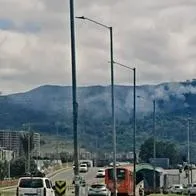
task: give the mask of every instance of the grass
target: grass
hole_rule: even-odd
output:
[[[73,152],[73,142],[69,140],[68,140],[64,137],[60,136],[52,135],[43,134],[45,135],[41,135],[41,140],[44,140],[45,142],[45,144],[41,145],[41,154],[50,153],[55,153],[66,152],[64,151],[69,152]]]
[[[150,194],[150,196],[181,196],[179,195],[183,196],[183,194],[172,194],[168,193],[170,194]]]

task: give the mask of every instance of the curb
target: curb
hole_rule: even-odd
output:
[[[14,189],[18,186],[16,184],[15,186],[11,186],[2,188],[0,188],[0,192],[2,192],[10,189]]]
[[[71,167],[66,167],[68,168],[62,168],[58,170],[55,171],[55,172],[48,174],[45,175],[47,176],[45,177],[50,178],[54,176],[62,171],[71,169]],[[0,188],[0,192],[7,190],[16,188],[18,186],[16,185],[12,186],[8,186]]]
[[[50,178],[54,176],[62,171],[66,170],[70,170],[71,168],[72,167],[68,167],[66,168],[62,168],[53,172],[54,173],[47,174],[46,177]]]

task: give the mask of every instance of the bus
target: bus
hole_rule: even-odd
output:
[[[120,166],[116,168],[117,180],[117,193],[120,195],[133,195],[133,166],[129,165],[127,166]],[[105,183],[108,189],[113,193],[114,193],[113,173],[113,168],[107,168],[105,171]]]

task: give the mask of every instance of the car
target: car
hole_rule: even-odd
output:
[[[188,184],[187,187],[187,192],[184,194],[192,195],[196,195],[196,183],[191,183],[193,184]]]
[[[106,185],[101,183],[95,183],[97,184],[93,184],[89,187],[88,192],[88,196],[111,196],[111,193],[109,189],[107,189]]]
[[[196,169],[196,165],[194,164],[189,165],[191,166],[191,169]]]
[[[171,186],[169,192],[171,193],[178,194],[182,194],[184,190],[183,185],[181,184],[175,184]]]
[[[117,167],[121,165],[120,164],[119,162],[116,162],[116,165]],[[112,161],[109,165],[109,166],[113,166],[113,162]]]
[[[105,169],[99,169],[96,174],[97,179],[98,178],[101,177],[105,177]]]
[[[87,172],[88,171],[88,167],[87,164],[80,164],[79,168],[79,172]]]
[[[16,190],[16,196],[29,195],[49,196],[55,196],[54,186],[53,188],[52,183],[50,180],[50,179],[43,177],[21,177],[20,179],[19,177],[18,184]]]
[[[184,185],[186,184],[183,185],[184,191],[183,189],[183,194],[186,195],[189,193],[189,190],[192,185],[193,184],[188,184]]]

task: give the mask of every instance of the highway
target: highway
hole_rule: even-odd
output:
[[[55,183],[56,180],[65,180],[67,183],[67,185],[73,184],[72,183],[74,175],[73,169],[67,169],[69,170],[64,170],[60,173],[58,173],[51,177],[50,178],[53,183]],[[90,184],[94,182],[100,182],[101,178],[96,179],[98,178],[94,177],[96,176],[96,172],[97,172],[99,168],[93,167],[94,168],[90,168],[88,172],[84,173],[80,173],[80,177],[81,176],[85,179],[86,183]]]
[[[63,170],[62,172],[55,175],[51,177],[50,178],[53,184],[56,182],[54,181],[60,180],[64,181],[65,180],[69,188],[67,190],[66,195],[69,196],[74,195],[72,182],[74,175],[73,169],[69,169],[67,170]],[[102,183],[104,182],[104,178],[96,178],[96,172],[97,172],[99,168],[93,167],[94,168],[90,168],[88,172],[84,173],[80,173],[80,176],[84,179],[85,179],[87,185],[89,185],[93,183],[98,182]],[[81,196],[86,196],[87,191],[87,187],[85,188],[81,188]]]
[[[72,167],[67,169],[65,169],[56,174],[52,175],[50,178],[53,184],[58,180],[65,180],[67,185],[71,188],[67,189],[66,196],[72,196],[74,195],[73,191],[73,187],[72,182],[74,175]],[[80,173],[80,174],[85,180],[88,185],[89,185],[96,182],[104,182],[104,178],[96,178],[96,172],[97,172],[99,168],[93,167],[95,168],[90,168],[88,172],[86,173]],[[2,191],[5,192],[0,195],[4,196],[14,196],[15,194],[15,187],[11,188],[13,189],[9,189]],[[188,178],[185,178],[185,172],[183,171],[180,176],[180,180],[182,184],[187,184],[188,182]],[[175,169],[171,169],[173,170],[165,170],[170,174],[179,174],[179,170]],[[86,196],[87,188],[83,188],[82,187],[80,196]],[[193,170],[193,174],[192,176],[193,182],[196,182],[196,170]]]
[[[67,169],[65,169],[60,172],[56,174],[51,176],[50,178],[53,184],[55,184],[55,181],[60,180],[65,180],[68,186],[72,186],[72,181],[74,176],[73,169],[71,168]],[[102,178],[95,178],[98,168],[90,168],[88,172],[86,173],[80,173],[80,174],[85,180],[87,184],[92,184],[94,182],[104,182],[104,179]],[[13,188],[6,189],[2,191],[1,192],[1,196],[15,196],[16,187],[11,187]],[[73,190],[71,187],[67,192],[66,196],[71,196],[75,194],[73,194]],[[84,189],[81,189],[81,196],[85,196],[86,194],[86,189],[82,188]]]

